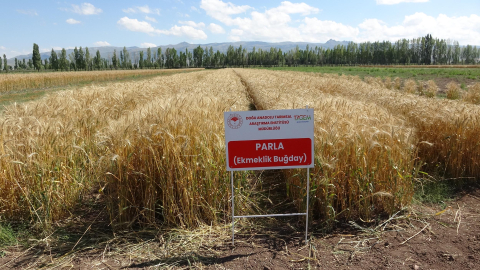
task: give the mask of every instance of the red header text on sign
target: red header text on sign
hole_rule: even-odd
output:
[[[225,134],[227,149],[227,170],[231,171],[240,170],[303,168],[313,167],[313,126],[314,122],[313,115],[313,109],[296,109],[292,110],[259,111],[227,112],[224,113],[225,125]]]

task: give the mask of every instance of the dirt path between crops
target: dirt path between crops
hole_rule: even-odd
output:
[[[442,212],[439,206],[414,206],[390,219],[386,219],[369,224],[338,224],[337,229],[327,234],[321,234],[322,228],[319,224],[311,224],[309,246],[304,243],[303,221],[299,219],[280,219],[237,225],[235,246],[231,246],[231,237],[228,224],[221,230],[207,226],[204,230],[190,231],[176,231],[175,233],[144,231],[112,233],[109,228],[107,216],[98,217],[97,212],[85,213],[83,221],[76,221],[83,226],[62,227],[70,232],[56,235],[45,241],[31,240],[32,244],[31,248],[13,247],[3,249],[3,256],[0,260],[0,269],[137,269],[154,268],[183,269],[303,269],[307,268],[344,269],[480,269],[480,190],[462,194],[457,200],[447,203],[448,207]],[[91,223],[95,217],[97,222]]]

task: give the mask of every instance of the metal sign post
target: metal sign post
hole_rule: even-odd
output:
[[[309,187],[310,174],[309,170],[314,166],[313,149],[313,112],[308,106],[304,109],[265,111],[224,112],[225,134],[227,150],[227,170],[231,172],[230,177],[231,181],[232,203],[232,244],[234,244],[235,237],[234,222],[236,218],[273,217],[296,216],[306,216],[305,239],[306,244],[308,240]],[[291,168],[307,168],[306,213],[247,215],[235,216],[235,206],[234,171],[274,169],[287,169]]]
[[[232,199],[231,197],[232,203],[232,244],[234,244],[235,237],[233,236],[235,235],[234,228],[234,219],[237,218],[244,218],[265,217],[274,217],[295,216],[299,216],[303,215],[306,216],[305,240],[306,245],[308,241],[308,224],[309,202],[309,172],[310,168],[307,168],[307,192],[306,211],[305,213],[301,213],[279,214],[275,214],[257,215],[253,215],[235,216],[234,211],[235,207],[234,206],[234,192],[233,175],[233,171],[231,171],[231,181]]]

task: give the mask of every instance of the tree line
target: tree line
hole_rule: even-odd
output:
[[[174,48],[159,48],[136,52],[131,55],[125,47],[117,53],[115,49],[112,56],[102,57],[98,49],[92,56],[88,48],[76,47],[69,55],[64,48],[58,53],[52,49],[50,58],[42,60],[40,54],[38,45],[34,43],[32,58],[27,61],[18,61],[15,57],[15,63],[13,67],[7,66],[6,56],[3,55],[4,65],[3,70],[7,71],[11,69],[20,70],[56,70],[69,71],[86,70],[164,68],[211,67],[268,66],[310,66],[333,65],[443,65],[470,64],[479,64],[480,48],[470,45],[462,46],[456,41],[434,38],[429,33],[426,36],[412,39],[402,39],[395,42],[386,41],[366,42],[360,43],[350,42],[346,45],[340,44],[331,49],[317,46],[313,48],[307,45],[305,49],[294,48],[285,52],[278,48],[272,47],[268,50],[256,49],[255,47],[250,51],[241,46],[236,48],[230,45],[226,52],[215,51],[211,48],[199,46],[192,50],[178,51]],[[0,60],[0,70],[2,69]]]

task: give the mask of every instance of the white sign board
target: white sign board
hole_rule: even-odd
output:
[[[227,147],[227,171],[253,170],[274,169],[303,168],[309,168],[314,167],[314,111],[312,107],[308,109],[273,110],[226,112],[224,114],[226,149]]]

